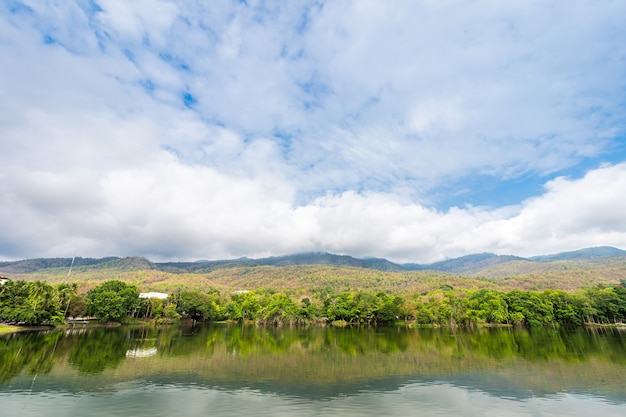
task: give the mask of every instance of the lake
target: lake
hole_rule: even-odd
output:
[[[0,336],[0,416],[232,416],[590,416],[626,416],[626,332],[617,329],[535,330],[486,328],[472,331],[459,329],[360,328],[271,328],[217,324],[200,326],[80,328]]]

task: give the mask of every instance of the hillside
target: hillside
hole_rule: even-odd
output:
[[[626,251],[612,247],[604,246],[600,247],[597,247],[581,249],[579,250],[549,255],[537,256],[528,259],[532,261],[543,262],[566,260],[586,260],[598,258],[620,256],[626,256]]]
[[[515,261],[525,259],[523,258],[507,255],[497,255],[489,253],[469,255],[458,258],[442,261],[421,267],[421,269],[433,270],[452,273],[462,275],[470,275],[479,270],[496,265],[504,264]]]
[[[427,265],[406,267],[381,259],[361,259],[324,253],[315,253],[259,259],[243,259],[220,261],[154,263],[140,257],[90,259],[76,257],[70,278],[68,274],[72,258],[36,259],[0,263],[0,275],[13,279],[44,280],[54,283],[72,281],[81,283],[81,291],[85,291],[106,280],[117,279],[136,284],[143,290],[171,292],[184,289],[216,289],[223,292],[264,287],[294,293],[306,294],[322,290],[359,290],[410,293],[421,293],[449,286],[459,289],[489,288],[507,290],[516,288],[528,290],[559,289],[568,290],[600,284],[614,284],[626,279],[626,255],[606,256],[590,256],[590,251],[579,251],[579,259],[567,255],[565,260],[546,260],[537,261],[511,256],[500,256],[492,254],[477,254]]]
[[[154,264],[156,269],[169,272],[207,272],[224,268],[232,268],[262,266],[281,266],[304,265],[324,265],[341,266],[363,268],[384,271],[401,271],[405,269],[402,266],[391,262],[385,259],[374,258],[360,259],[345,255],[337,255],[319,252],[317,253],[306,253],[275,257],[257,259],[243,258],[231,260],[187,262],[170,262]]]
[[[266,266],[322,265],[359,268],[390,272],[415,271],[436,271],[465,276],[480,276],[496,278],[504,278],[522,274],[548,272],[565,269],[580,268],[587,269],[604,265],[615,265],[626,259],[626,251],[611,247],[596,247],[570,252],[526,258],[509,255],[498,255],[490,253],[474,254],[428,264],[419,264],[413,263],[399,264],[380,258],[359,259],[346,255],[338,255],[320,252],[298,254],[257,259],[243,258],[227,260],[187,262],[169,262],[155,263],[140,257],[110,257],[98,259],[77,257],[74,261],[73,270],[94,269],[137,270],[155,270],[173,273],[206,273],[220,269]],[[26,274],[57,269],[64,269],[68,272],[72,258],[39,258],[9,262],[0,262],[0,274]]]

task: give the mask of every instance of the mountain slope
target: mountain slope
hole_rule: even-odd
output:
[[[522,260],[523,258],[507,255],[497,255],[490,253],[482,253],[480,254],[475,254],[438,262],[428,265],[423,265],[421,269],[431,270],[445,272],[462,275],[467,275],[483,269],[490,266],[511,262],[511,261]]]
[[[605,257],[626,255],[626,251],[614,247],[604,246],[599,247],[595,247],[582,249],[574,251],[564,252],[555,254],[538,256],[528,258],[529,260],[539,262],[545,262],[565,260],[584,259],[588,259]]]
[[[244,258],[228,260],[188,262],[169,262],[155,263],[140,257],[110,257],[98,259],[88,258],[75,258],[73,271],[146,271],[150,270],[176,274],[202,274],[222,269],[245,268],[269,266],[274,267],[317,265],[366,269],[388,272],[433,271],[470,277],[505,278],[528,274],[543,274],[561,271],[582,270],[588,271],[599,268],[626,269],[626,251],[610,247],[598,247],[525,259],[520,257],[488,253],[474,254],[429,264],[397,264],[384,259],[376,258],[360,259],[345,255],[336,255],[328,253],[306,253],[257,259]],[[0,262],[0,274],[11,275],[54,273],[55,277],[68,272],[72,259],[66,258],[40,259]]]

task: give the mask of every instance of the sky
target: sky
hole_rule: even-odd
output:
[[[306,252],[324,252],[423,263],[483,252],[529,256],[607,245],[626,249],[626,4],[623,0],[550,2],[529,0],[260,1],[146,0],[3,0],[0,4],[0,260],[51,257],[143,256],[154,261],[185,261],[274,256]]]

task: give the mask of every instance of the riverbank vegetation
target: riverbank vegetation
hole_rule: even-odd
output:
[[[361,291],[337,292],[327,289],[314,290],[309,296],[291,297],[271,289],[264,289],[235,293],[225,298],[215,291],[209,295],[194,291],[175,294],[167,300],[151,301],[164,304],[181,317],[212,321],[226,320],[247,321],[272,325],[301,325],[340,322],[352,325],[387,325],[398,321],[423,326],[454,326],[473,327],[487,325],[507,325],[525,327],[536,327],[550,325],[575,327],[587,324],[617,324],[626,320],[626,288],[620,285],[592,287],[571,292],[559,290],[531,291],[516,290],[508,291],[482,289],[478,290],[456,290],[449,286],[427,293],[415,293],[406,298],[392,294]],[[194,300],[195,304],[190,304],[188,300]],[[156,310],[165,311],[165,307]]]
[[[329,286],[303,291],[283,291],[267,287],[226,292],[217,290],[181,289],[171,292],[166,299],[140,298],[138,286],[117,280],[106,281],[84,293],[79,293],[77,283],[52,285],[42,281],[9,281],[0,287],[0,320],[14,324],[35,325],[52,325],[64,323],[67,317],[91,316],[103,322],[122,321],[128,317],[164,323],[175,322],[179,320],[252,322],[270,326],[327,324],[360,325],[388,325],[398,321],[419,326],[504,326],[535,327],[553,325],[576,327],[586,324],[617,324],[626,320],[626,283],[588,287],[571,291],[551,290],[538,291],[517,289],[507,291],[487,288],[469,289],[458,289],[449,284],[443,284],[436,290],[412,293],[375,291],[369,289],[341,291]]]
[[[62,283],[54,286],[44,281],[34,281],[30,282],[9,280],[0,286],[0,321],[11,324],[34,325],[51,325],[64,323],[66,315],[75,313],[70,308],[74,302],[74,307],[82,302],[81,297],[77,294],[78,284],[74,283]]]

